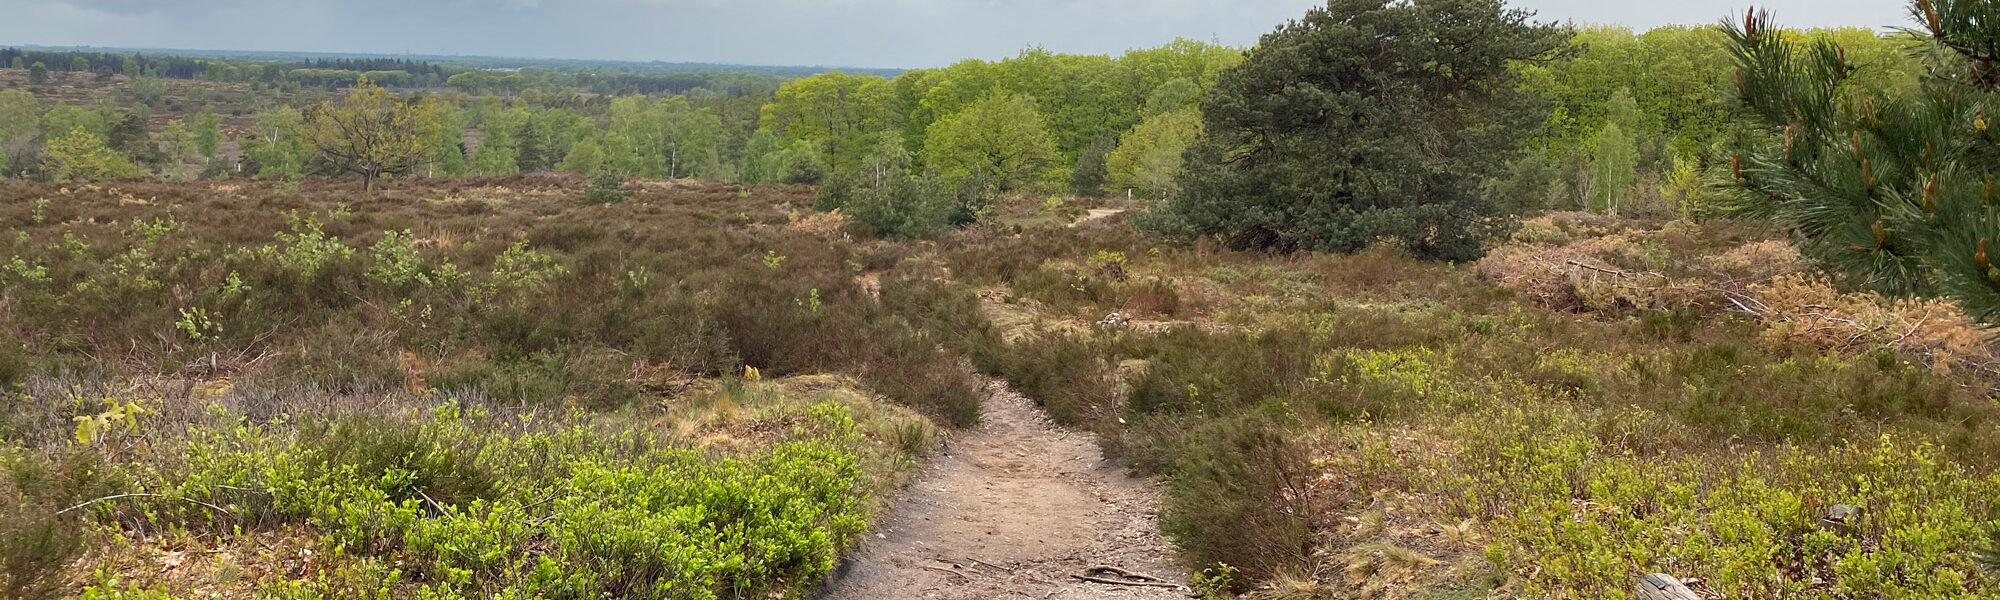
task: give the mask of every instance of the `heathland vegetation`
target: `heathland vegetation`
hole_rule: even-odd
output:
[[[1791,31],[1756,13],[1721,25],[1648,30],[1555,27],[1494,0],[1332,0],[1245,50],[1185,40],[1112,58],[1046,52],[897,73],[699,72],[702,83],[681,88],[610,67],[500,70],[447,62],[297,62],[8,51],[0,68],[0,404],[0,596],[12,598],[761,598],[805,596],[855,544],[942,436],[977,423],[989,379],[1009,383],[1132,470],[1163,482],[1161,524],[1200,595],[1259,598],[1630,598],[1640,575],[1671,572],[1700,593],[1723,598],[1973,598],[2000,595],[2000,350],[1985,331],[2000,310],[2000,270],[1988,264],[2000,94],[1990,0],[1916,0],[1910,31]]]

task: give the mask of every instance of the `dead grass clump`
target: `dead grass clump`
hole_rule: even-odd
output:
[[[1887,298],[1872,292],[1840,293],[1824,277],[1798,274],[1781,276],[1763,284],[1751,286],[1752,297],[1746,306],[1767,322],[1764,338],[1777,342],[1800,343],[1849,352],[1861,351],[1886,345],[1923,362],[1932,369],[1945,372],[1965,366],[1984,367],[2000,364],[2000,359],[1972,319],[1951,302],[1939,299]]]
[[[845,231],[849,224],[849,220],[840,210],[836,209],[831,211],[807,213],[801,216],[794,214],[789,226],[792,230],[810,235],[825,237],[834,237]]]
[[[1675,279],[1659,272],[1665,261],[1658,251],[1621,234],[1583,240],[1563,246],[1509,246],[1496,250],[1478,264],[1483,280],[1516,290],[1548,308],[1572,312],[1592,312],[1623,314],[1648,310],[1672,310],[1708,300],[1703,281]]]
[[[1808,266],[1804,257],[1792,243],[1781,240],[1761,240],[1742,245],[1717,255],[1706,257],[1707,266],[1729,281],[1747,282],[1766,281],[1805,270]]]
[[[1365,598],[1382,597],[1399,588],[1409,587],[1428,570],[1446,564],[1409,548],[1385,542],[1375,542],[1358,546],[1341,556],[1341,569],[1344,584],[1354,592],[1348,597]]]

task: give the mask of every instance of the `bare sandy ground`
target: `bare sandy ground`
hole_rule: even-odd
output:
[[[1185,574],[1172,565],[1169,546],[1157,529],[1158,493],[1153,484],[1105,460],[1090,435],[1058,428],[1029,400],[1001,384],[993,384],[985,404],[984,423],[949,440],[944,454],[927,467],[862,549],[820,591],[821,600],[946,599],[1167,599],[1188,597]],[[1112,567],[1157,578],[1174,587],[1117,585],[1077,579],[1093,567]]]

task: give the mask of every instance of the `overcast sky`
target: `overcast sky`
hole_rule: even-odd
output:
[[[1245,45],[1321,0],[0,0],[0,45],[82,45],[206,49],[437,54],[910,68],[944,65],[962,58],[1002,58],[1034,44],[1059,52],[1118,53],[1130,48],[1155,46],[1179,37]],[[1742,10],[1750,0],[1514,0],[1549,20],[1626,24],[1641,29],[1668,23],[1711,23]],[[1905,16],[1902,0],[1763,0],[1786,26],[1902,26]]]

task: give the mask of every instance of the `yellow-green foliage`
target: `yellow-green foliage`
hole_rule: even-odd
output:
[[[1351,386],[1369,386],[1380,393],[1398,396],[1400,400],[1414,404],[1444,406],[1466,399],[1467,395],[1459,375],[1452,368],[1449,356],[1429,349],[1420,348],[1410,350],[1388,351],[1342,351],[1320,356],[1314,360],[1323,382],[1328,380]]]
[[[106,146],[104,140],[81,125],[77,125],[67,135],[50,140],[43,152],[42,170],[53,180],[60,182],[87,181],[140,176],[145,173],[121,155]]]
[[[448,402],[417,419],[354,416],[304,419],[295,432],[248,424],[194,432],[185,450],[185,466],[142,473],[159,498],[92,506],[91,513],[105,519],[141,518],[157,527],[180,527],[222,535],[291,522],[319,532],[324,551],[359,557],[400,557],[402,565],[379,586],[391,597],[602,597],[698,599],[790,593],[817,579],[864,528],[869,496],[858,453],[864,442],[846,404],[814,403],[785,419],[793,429],[780,441],[740,457],[712,457],[643,431],[606,431],[578,421],[511,432],[502,420]],[[313,590],[350,585],[351,581],[268,582],[279,597],[315,597]],[[104,598],[153,598],[99,590]]]
[[[82,595],[77,598],[81,600],[180,600],[179,598],[162,591],[134,589],[126,589],[117,586],[116,582],[108,582],[102,585],[86,588]]]
[[[1181,171],[1184,152],[1202,130],[1201,114],[1198,110],[1190,108],[1151,116],[1121,136],[1119,146],[1106,157],[1108,175],[1114,187],[1137,190],[1149,197],[1162,197],[1171,191],[1174,177]]]
[[[1460,449],[1447,463],[1439,492],[1458,501],[1455,509],[1490,519],[1498,538],[1487,551],[1490,558],[1525,575],[1530,595],[1626,597],[1635,569],[1664,570],[1702,577],[1710,588],[1729,598],[1968,598],[1995,591],[1976,575],[1968,549],[1978,546],[1995,515],[1989,499],[2000,493],[2000,476],[1978,474],[1951,460],[1936,445],[1886,437],[1823,448],[1787,446],[1751,453],[1738,459],[1647,456],[1646,439],[1603,437],[1602,428],[1622,420],[1658,418],[1642,412],[1604,415],[1553,407],[1518,407],[1483,412],[1449,428]],[[1842,524],[1825,520],[1835,503],[1862,507],[1861,517]]]

